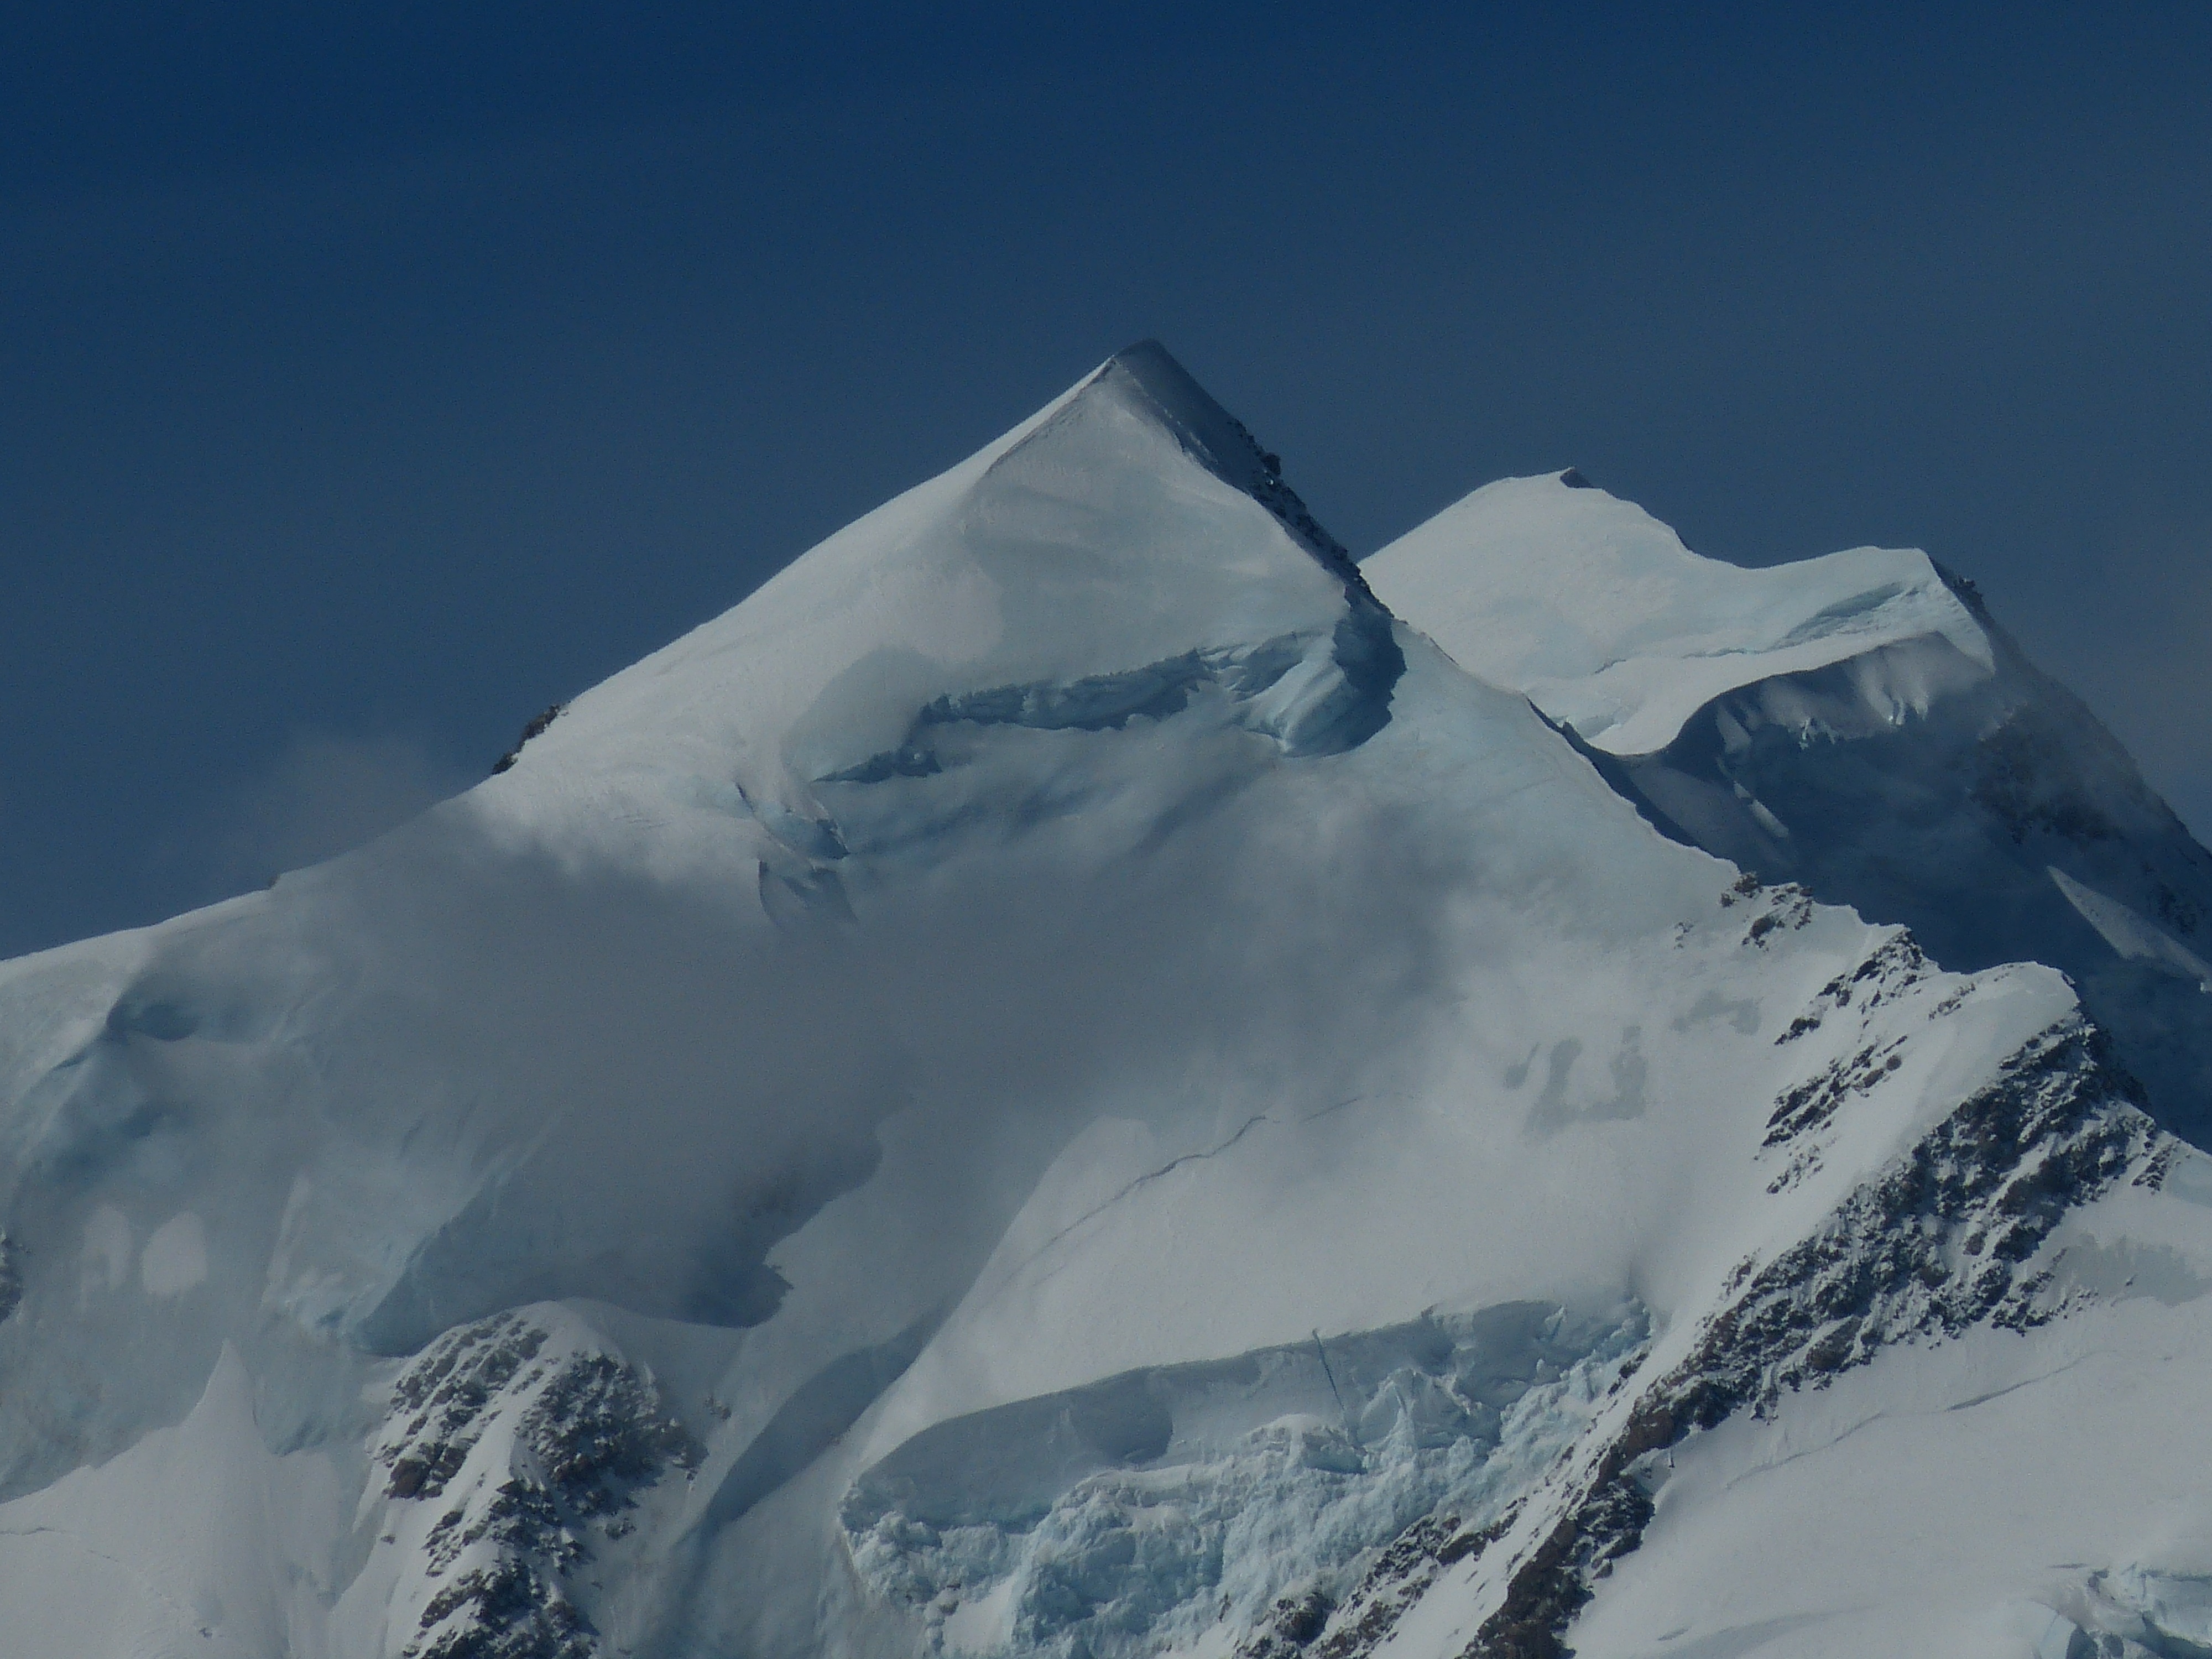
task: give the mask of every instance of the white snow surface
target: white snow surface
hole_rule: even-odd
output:
[[[1589,750],[1610,781],[1666,833],[1875,920],[1907,925],[1936,960],[1964,970],[2031,958],[2068,972],[2161,1123],[2201,1146],[2212,1139],[2212,854],[2198,845],[2088,709],[2034,665],[1993,620],[1973,583],[1938,569],[1922,552],[1866,549],[1752,570],[1691,554],[1671,529],[1569,472],[1489,484],[1369,558],[1363,569],[1383,599],[1474,674],[1521,691]]]
[[[2200,1217],[2212,1190],[2203,1157],[2193,1152],[2158,1201],[2131,1188],[2089,1207],[2066,1230],[2058,1270],[2097,1299],[2043,1331],[1975,1333],[1951,1346],[1899,1348],[1819,1393],[1791,1396],[1770,1420],[1735,1419],[1680,1448],[1642,1549],[1627,1559],[1571,1637],[1582,1659],[1656,1655],[1856,1656],[1875,1652],[1995,1656],[2111,1650],[2186,1653],[2212,1638],[2212,1513],[2197,1460],[2199,1402],[2212,1382],[2212,1332],[2203,1314],[2212,1270]]]
[[[1577,639],[1534,609],[1494,664],[1392,622],[1253,442],[1155,346],[1127,352],[994,445],[834,536],[738,607],[578,699],[501,774],[360,852],[163,926],[0,964],[0,1623],[10,1654],[373,1656],[1232,1653],[1308,1590],[1346,1605],[1395,1538],[1431,1516],[1503,1528],[1384,1632],[1392,1652],[1458,1655],[1501,1596],[1513,1551],[1747,1279],[1815,1233],[2076,1006],[2063,975],[2034,963],[1851,977],[1911,955],[1897,933],[1659,836],[1519,694],[1533,664],[1584,712],[1592,744],[1643,744],[1721,678],[1932,637],[1975,663],[1983,636],[1917,554],[1857,553],[1725,590],[1635,511],[1599,496],[1546,582],[1585,585],[1602,627]],[[1649,1530],[1576,1620],[1583,1653],[2044,1652],[2053,1629],[2203,1638],[2201,1381],[2212,1249],[2203,1162],[2140,1128],[2160,1174],[2081,1206],[2026,1267],[2052,1264],[2048,1323],[1919,1340],[1681,1443]],[[1778,1142],[1778,1102],[1841,1076],[1828,1113]],[[1502,484],[1481,511],[1505,538],[1534,480]],[[1942,1544],[1899,1555],[1896,1511]]]
[[[1370,557],[1362,568],[1384,602],[1434,637],[1471,673],[1522,691],[1595,749],[1623,756],[1662,750],[1698,709],[1735,688],[1850,660],[1884,678],[1876,699],[1897,712],[1921,712],[1941,685],[1994,671],[1991,641],[1921,550],[1862,547],[1773,568],[1744,568],[1691,553],[1674,531],[1635,505],[1583,483],[1574,471],[1501,480],[1481,488]]]

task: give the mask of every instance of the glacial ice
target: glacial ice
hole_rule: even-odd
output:
[[[1419,1518],[1449,1509],[1473,1526],[1491,1522],[1588,1423],[1591,1406],[1632,1363],[1648,1332],[1639,1311],[1593,1316],[1533,1302],[1251,1352],[1231,1359],[1147,1370],[937,1424],[867,1468],[852,1486],[841,1510],[859,1570],[875,1594],[919,1610],[935,1646],[993,1655],[1063,1649],[1112,1656],[1182,1648],[1216,1629],[1248,1630],[1286,1593],[1344,1594],[1370,1556]]]

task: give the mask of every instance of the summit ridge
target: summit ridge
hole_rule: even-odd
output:
[[[1247,428],[1212,398],[1160,343],[1147,338],[1116,354],[1093,376],[1093,382],[1127,383],[1216,474],[1261,502],[1319,558],[1358,591],[1367,592],[1365,580],[1346,548],[1322,527],[1285,479],[1279,457],[1262,448]]]

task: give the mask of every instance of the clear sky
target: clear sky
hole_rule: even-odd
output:
[[[0,954],[154,919],[332,851],[482,774],[527,719],[733,602],[817,538],[1001,431],[1125,343],[1156,335],[1273,448],[1322,521],[1364,553],[1491,477],[1574,465],[1673,523],[1702,552],[1759,563],[1868,542],[1918,544],[1976,580],[2029,651],[2087,697],[2202,836],[2212,814],[2212,7],[766,7],[446,3],[9,7],[0,45]]]

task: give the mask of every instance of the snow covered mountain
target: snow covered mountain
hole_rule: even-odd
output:
[[[1767,569],[1747,569],[1697,557],[1665,526],[1569,472],[1487,485],[1373,556],[1364,568],[1384,599],[1479,677],[1524,691],[1663,832],[1878,920],[1903,922],[1945,966],[1972,970],[2013,960],[2039,960],[2066,970],[2167,1127],[2201,1146],[2212,1137],[2212,861],[2086,707],[2032,665],[1990,615],[1976,588],[1916,550],[1863,548]]]
[[[2212,1162],[2182,1138],[2204,1120],[2191,952],[2204,860],[2100,733],[1918,555],[1856,555],[1770,573],[1703,566],[1624,504],[1550,480],[1496,486],[1357,568],[1262,451],[1156,346],[1127,351],[994,445],[834,536],[734,610],[576,700],[489,781],[362,851],[203,913],[0,966],[0,1623],[10,1655],[585,1659],[585,1656],[1364,1656],[2193,1653],[2212,1645],[2212,1506],[2199,1493],[2212,1338]],[[1996,709],[2048,738],[1994,799],[1941,797],[1948,743],[2007,749]],[[2086,936],[2002,900],[2033,857]],[[1996,842],[1938,822],[1972,810],[2026,826]],[[1934,791],[1903,842],[1882,817],[1917,783]],[[1895,877],[1899,854],[1934,847],[1952,862]]]

